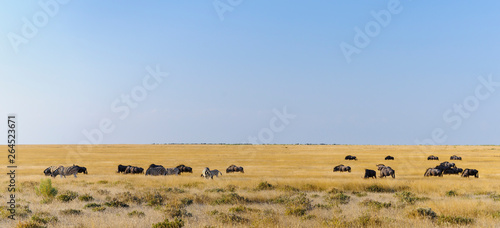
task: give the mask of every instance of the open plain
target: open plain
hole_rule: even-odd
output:
[[[80,147],[77,145],[19,145],[17,150],[16,203],[16,220],[7,219],[10,214],[6,207],[10,194],[7,190],[9,180],[6,175],[2,175],[0,227],[154,227],[164,227],[168,224],[189,227],[406,227],[466,226],[479,227],[500,227],[500,146],[382,146],[360,145],[97,145]],[[116,172],[118,164],[138,166],[147,169],[151,163],[172,167],[182,164],[193,168],[193,173],[183,173],[177,176],[146,176],[142,174],[120,174]],[[453,162],[460,168],[470,168],[479,170],[479,178],[448,175],[441,177],[423,177],[427,168],[434,167],[445,161]],[[86,167],[89,174],[53,178],[44,176],[43,169],[56,165],[68,166],[73,164]],[[377,169],[376,165],[381,163],[392,167],[396,172],[395,178],[363,179],[365,169]],[[46,198],[38,190],[46,179],[51,179],[51,187],[57,189],[57,194]],[[199,177],[204,167],[221,170],[223,175],[210,180]],[[244,167],[245,173],[225,173],[226,168],[233,164]],[[340,164],[351,166],[352,172],[332,172],[333,167]],[[358,160],[344,161],[345,155],[355,155]],[[451,155],[462,156],[462,161],[449,161]],[[439,156],[439,161],[427,161],[429,155]],[[396,160],[384,161],[386,155],[394,156]],[[8,173],[5,164],[0,169],[4,173]]]

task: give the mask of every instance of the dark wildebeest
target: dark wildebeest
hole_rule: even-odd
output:
[[[131,165],[125,166],[120,164],[119,166],[118,164],[118,169],[117,173],[121,173],[126,171],[125,170]]]
[[[229,166],[226,170],[226,173],[236,172],[240,172],[244,173],[244,171],[243,167],[239,166],[240,167],[233,165]]]
[[[459,174],[463,172],[463,169],[459,168],[455,168],[457,167],[453,168],[447,169],[443,171],[443,174]]]
[[[60,167],[58,166],[51,166],[49,167],[43,171],[45,175],[45,176],[49,176],[50,175],[56,170]]]
[[[144,169],[140,167],[132,166],[128,166],[124,172],[126,174],[139,174],[144,173]]]
[[[467,168],[463,171],[461,176],[464,177],[475,176],[475,178],[478,178],[479,177],[478,172],[478,170],[474,169],[469,169]]]
[[[349,166],[345,166],[341,164],[341,165],[336,166],[333,168],[333,172],[338,172],[336,171],[345,172],[351,172],[351,167]]]
[[[462,158],[456,155],[454,155],[450,157],[450,160],[462,160]]]
[[[386,177],[388,176],[392,176],[392,178],[395,178],[395,172],[392,168],[388,166],[383,166],[385,167],[379,167],[380,173],[380,178]]]
[[[375,178],[376,180],[376,171],[368,169],[365,169],[365,174],[364,178]]]
[[[443,170],[434,168],[428,168],[424,174],[424,177],[433,176],[438,176],[442,177],[443,175]]]
[[[452,168],[456,168],[455,163],[451,163],[447,161],[446,161],[444,162],[443,162],[439,165],[435,167],[436,169],[447,170]]]
[[[78,173],[81,173],[88,174],[87,169],[86,167],[81,167],[73,164],[73,166],[79,167],[78,168]]]
[[[385,157],[385,160],[394,160],[394,157],[389,155],[390,156]]]
[[[439,158],[437,156],[431,155],[426,159],[429,160],[439,160]]]
[[[184,165],[182,164],[180,165],[179,165],[175,168],[178,168],[180,172],[179,174],[185,172],[193,173],[192,172],[192,168]]]
[[[356,156],[348,155],[345,157],[345,160],[357,160]]]

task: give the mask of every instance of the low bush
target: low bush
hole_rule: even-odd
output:
[[[76,192],[70,191],[66,191],[57,196],[57,199],[63,202],[69,202],[77,198],[78,197],[78,193]]]
[[[115,198],[111,201],[105,202],[104,205],[108,207],[129,207],[129,205],[125,203],[120,201]]]
[[[435,219],[437,216],[437,214],[430,208],[418,208],[416,209],[410,213],[410,216],[415,217],[419,217],[431,219]]]
[[[402,191],[404,192],[399,192],[394,195],[397,198],[402,202],[408,204],[413,204],[418,201],[422,201],[427,200],[430,198],[422,197],[418,197],[413,193],[406,191]]]
[[[71,209],[64,209],[66,210],[62,210],[61,209],[60,214],[65,215],[80,215],[82,213],[81,210]]]
[[[175,220],[171,221],[170,221],[167,219],[166,219],[162,222],[157,223],[152,225],[152,228],[182,228],[184,225],[184,221],[182,221],[182,219],[175,218]]]
[[[256,188],[255,190],[261,191],[264,190],[273,190],[274,188],[274,186],[270,184],[266,181],[262,182],[260,182]]]
[[[127,215],[130,217],[135,217],[133,216],[138,217],[144,217],[145,215],[145,213],[141,211],[134,210],[134,211],[128,213]]]
[[[371,207],[377,209],[385,208],[389,208],[393,205],[389,202],[390,203],[376,201],[371,199],[366,199],[360,203],[361,205]]]
[[[218,198],[217,198],[211,202],[212,205],[231,204],[231,205],[238,204],[242,204],[247,202],[248,200],[245,198],[241,196],[236,193],[231,193],[229,194],[223,194]]]
[[[89,194],[85,194],[80,196],[77,198],[81,201],[88,202],[94,200],[94,198]]]
[[[48,203],[52,201],[57,194],[58,192],[58,190],[52,186],[52,184],[51,179],[47,178],[48,179],[41,179],[39,187],[35,187],[35,191],[38,196],[42,196],[43,200],[42,199],[42,203]]]
[[[442,216],[444,215],[437,217],[437,224],[444,225],[469,225],[473,223],[475,221],[471,218],[464,217],[458,216]]]

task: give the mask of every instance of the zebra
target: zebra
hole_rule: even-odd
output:
[[[218,177],[219,173],[222,177],[222,172],[218,171],[220,170],[215,169],[214,170],[210,170],[210,171],[212,175],[213,176],[214,176]]]
[[[79,169],[79,167],[77,166],[71,166],[67,167],[59,166],[59,168],[53,172],[52,171],[51,177],[55,177],[54,178],[58,175],[60,175],[62,179],[62,177],[66,178],[67,175],[74,175],[75,179],[77,177],[76,174],[78,173]]]
[[[206,178],[206,179],[210,178],[213,179],[213,176],[209,168],[207,167],[205,167],[202,172],[201,176]]]
[[[173,174],[177,175],[181,172],[180,171],[178,168],[167,168],[166,171],[165,175],[175,175]]]
[[[58,170],[56,169],[60,167],[58,166],[51,166],[47,168],[43,171],[45,175],[45,176],[49,176],[50,175],[56,170]]]
[[[167,172],[165,168],[161,166],[157,167],[152,167],[148,168],[148,169],[145,174],[146,176],[149,175],[155,176],[162,175],[166,175],[166,171]]]

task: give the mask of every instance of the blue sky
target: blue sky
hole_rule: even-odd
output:
[[[248,143],[252,137],[256,143],[416,144],[498,144],[500,133],[500,88],[496,82],[500,82],[500,18],[498,1],[484,1],[480,3],[449,1],[321,1],[302,3],[286,1],[149,1],[145,3],[133,1],[41,1],[1,1],[0,19],[0,117],[14,112],[18,115],[20,143],[33,144],[121,143]],[[131,96],[134,91],[148,92],[132,108],[121,100],[122,96]],[[154,81],[147,71],[148,67],[169,74],[160,82]],[[359,49],[348,62],[341,48],[344,43]],[[370,40],[366,46],[356,46],[357,28]],[[144,91],[143,79],[157,87]],[[218,13],[213,4],[232,10]],[[37,31],[23,34],[30,23]],[[6,138],[6,126],[0,128],[0,138]],[[378,21],[372,14],[391,15]],[[21,38],[28,42],[14,43],[12,37]],[[98,129],[103,120],[106,132]],[[279,118],[285,111],[290,118]],[[462,114],[455,108],[462,105]]]

